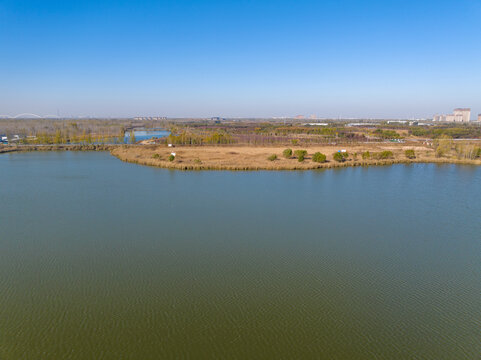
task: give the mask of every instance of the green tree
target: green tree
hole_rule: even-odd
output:
[[[125,130],[123,126],[122,127],[121,126],[119,130],[118,141],[120,143],[124,143],[125,135]]]
[[[168,161],[170,161],[171,162],[175,160],[175,156],[171,154],[170,156],[169,154]]]
[[[405,150],[405,156],[409,159],[414,159],[416,158],[415,151],[412,149],[407,149],[409,150]]]
[[[269,156],[268,159],[269,161],[273,161],[277,159],[277,155],[275,154],[273,154]]]
[[[62,135],[60,130],[58,129],[57,129],[55,134],[54,141],[55,144],[61,144],[63,142],[62,139]]]
[[[436,157],[440,157],[448,155],[452,148],[452,139],[450,136],[443,134],[437,139],[433,142]]]
[[[314,162],[323,163],[327,161],[327,159],[326,155],[319,152],[317,152],[313,155],[312,159]]]
[[[343,156],[343,153],[339,152],[335,152],[333,155],[333,159],[338,162],[343,162],[347,159]]]
[[[130,142],[133,144],[137,143],[136,142],[135,132],[133,130],[131,131],[130,132]]]
[[[375,153],[377,159],[385,160],[386,159],[393,159],[394,157],[392,151],[385,150],[385,151],[380,152],[376,154]]]
[[[305,150],[296,150],[295,149],[294,154],[296,158],[303,157],[304,159],[307,154],[307,151]]]
[[[288,159],[289,158],[291,158],[293,153],[292,149],[288,148],[283,151],[283,156]]]
[[[481,148],[476,148],[475,153],[475,158],[480,158],[481,156]]]
[[[378,129],[374,131],[374,134],[379,136],[384,139],[397,139],[401,138],[400,134],[393,130],[388,130]]]

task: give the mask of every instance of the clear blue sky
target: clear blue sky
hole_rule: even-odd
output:
[[[455,107],[471,107],[476,114],[481,111],[481,0],[433,1],[406,0],[402,1],[317,1],[295,0],[205,1],[39,0],[0,0],[0,114],[32,113],[71,115],[124,116],[143,115],[188,116],[260,116],[307,115],[357,117],[407,117],[430,116],[436,112],[449,112]]]

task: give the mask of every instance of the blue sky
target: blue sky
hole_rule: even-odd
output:
[[[285,116],[301,114],[328,117],[425,117],[437,112],[449,112],[456,107],[471,107],[474,113],[481,113],[481,0],[437,1],[308,1],[304,0],[200,1],[104,1],[0,0],[0,115],[27,112],[42,114],[109,116],[159,115],[168,116]]]

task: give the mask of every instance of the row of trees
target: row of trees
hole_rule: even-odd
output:
[[[481,138],[481,127],[477,126],[472,126],[458,127],[460,126],[452,127],[447,127],[446,125],[442,127],[433,127],[429,128],[421,127],[414,127],[410,129],[410,133],[415,136],[423,137],[436,138],[434,139],[444,137],[461,139],[464,138]]]
[[[393,159],[394,157],[394,155],[392,151],[385,150],[387,151],[375,152],[371,152],[367,151],[362,153],[362,159],[365,160],[373,159],[378,160],[382,160]]]
[[[179,132],[181,133],[175,134],[172,133],[164,140],[168,143],[180,145],[220,145],[236,143],[232,136],[226,133],[217,132],[217,131],[207,134],[201,135],[190,132],[184,131]]]
[[[303,162],[305,159],[307,155],[307,150],[298,149],[293,152],[292,148],[288,148],[284,150],[282,154],[284,158],[289,159],[293,158],[293,155],[299,162]],[[320,163],[323,163],[327,161],[327,156],[319,152],[315,152],[312,157],[312,161]],[[268,160],[273,161],[277,159],[277,154],[273,154],[268,157]]]
[[[110,142],[116,138],[123,138],[125,129],[132,126],[130,120],[120,119],[88,119],[70,120],[48,119],[0,119],[0,133],[5,134],[11,139],[15,135],[19,135],[26,142],[44,144],[49,144],[74,142],[78,143],[97,142]]]
[[[66,144],[71,143],[75,144],[114,143],[123,143],[124,139],[123,135],[118,137],[113,136],[109,135],[101,135],[84,132],[80,134],[74,134],[64,133],[60,130],[58,130],[53,134],[41,132],[34,136],[22,137],[20,141],[23,144]]]

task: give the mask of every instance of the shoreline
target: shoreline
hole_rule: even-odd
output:
[[[0,146],[0,154],[4,153],[19,152],[48,151],[112,151],[116,147],[123,145],[105,144],[53,144],[51,145],[12,145]]]
[[[481,159],[459,159],[451,157],[435,157],[433,150],[426,147],[386,144],[375,144],[367,146],[363,144],[342,146],[351,154],[367,151],[381,151],[389,148],[394,154],[394,159],[374,159],[350,158],[343,162],[337,162],[332,159],[332,153],[341,146],[330,145],[304,147],[309,152],[305,161],[299,163],[295,157],[288,159],[282,158],[281,150],[286,148],[262,146],[257,147],[249,146],[215,146],[179,147],[171,148],[161,145],[130,145],[98,144],[74,145],[60,144],[58,145],[28,145],[6,146],[0,147],[0,154],[16,152],[49,151],[108,151],[113,156],[122,161],[138,165],[185,171],[220,170],[233,171],[272,171],[329,169],[351,167],[386,166],[400,164],[439,164],[472,165],[477,166],[481,165]],[[323,163],[312,162],[312,154],[322,149],[328,157],[327,161]],[[414,148],[421,154],[414,159],[408,159],[403,154],[403,150]],[[278,159],[273,161],[267,161],[267,154],[277,154]],[[176,159],[171,162],[166,159],[171,152],[176,152]],[[294,151],[301,147],[291,147]],[[158,158],[153,158],[154,154],[158,154]]]
[[[481,161],[470,160],[448,159],[414,160],[386,160],[372,161],[368,162],[364,161],[337,163],[327,163],[315,165],[307,167],[294,166],[290,167],[265,167],[247,166],[243,167],[235,166],[219,166],[197,165],[189,165],[166,163],[155,163],[148,161],[126,159],[113,155],[115,157],[122,161],[133,164],[160,168],[165,169],[185,171],[300,171],[298,170],[304,171],[326,169],[331,169],[353,167],[386,166],[394,165],[425,164],[468,165],[481,166]]]
[[[294,158],[286,159],[282,158],[282,147],[245,147],[239,146],[217,147],[213,146],[168,148],[164,146],[134,147],[121,147],[111,150],[111,154],[122,161],[135,164],[170,169],[188,171],[215,170],[240,171],[261,171],[309,170],[367,166],[385,166],[399,164],[425,163],[444,164],[473,165],[477,166],[481,165],[481,159],[460,159],[434,156],[434,150],[423,147],[416,147],[419,154],[415,159],[405,158],[404,151],[414,146],[385,144],[381,145],[377,144],[371,146],[360,145],[345,146],[347,152],[358,153],[356,161],[351,158],[343,162],[337,162],[332,159],[332,153],[340,146],[330,146],[304,147],[309,152],[303,163]],[[362,159],[359,152],[363,150],[375,152],[374,150],[382,151],[386,149],[393,152],[395,158],[389,159]],[[328,158],[323,164],[312,161],[312,155],[322,149]],[[176,158],[173,162],[166,160],[171,152],[176,152]],[[272,161],[267,160],[268,154],[276,154],[279,159]]]

